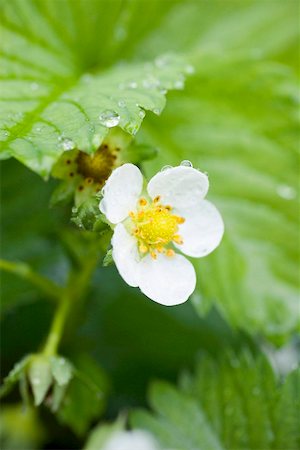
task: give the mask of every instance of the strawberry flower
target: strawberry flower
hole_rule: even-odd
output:
[[[193,264],[182,253],[188,256],[198,258],[208,255],[220,244],[224,230],[224,225],[220,214],[213,204],[204,199],[209,187],[208,177],[203,173],[190,166],[182,165],[165,169],[154,176],[145,189],[143,177],[139,169],[134,164],[124,164],[112,172],[103,189],[103,197],[99,206],[101,211],[112,225],[114,232],[112,239],[112,255],[118,271],[127,284],[133,287],[139,287],[146,296],[163,305],[170,306],[184,303],[194,291],[196,284],[196,276]]]

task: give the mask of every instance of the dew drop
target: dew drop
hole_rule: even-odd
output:
[[[139,117],[143,119],[144,118],[146,114],[144,110],[140,110],[139,113]]]
[[[39,84],[35,82],[34,82],[30,84],[30,88],[33,92],[34,91],[38,90],[39,86]]]
[[[133,81],[130,81],[127,86],[128,88],[132,89],[136,89],[137,87],[137,82]]]
[[[32,384],[37,385],[39,385],[41,382],[40,378],[35,377],[33,378],[32,379]]]
[[[183,160],[180,164],[181,166],[188,167],[193,167],[193,165],[191,161],[187,160]]]
[[[191,65],[187,65],[184,70],[186,74],[194,74],[195,72],[195,68]]]
[[[161,168],[161,172],[168,170],[173,168],[174,167],[170,165],[166,165]]]
[[[142,83],[143,87],[145,87],[147,89],[152,89],[156,88],[160,85],[160,81],[157,79],[153,77],[149,77],[145,79],[144,79]]]
[[[71,139],[67,138],[64,138],[60,137],[59,140],[62,146],[65,151],[71,150],[75,148],[75,144],[74,143]]]
[[[184,81],[181,79],[179,79],[175,81],[174,84],[174,88],[177,89],[183,89],[184,87]]]
[[[170,63],[170,57],[166,55],[164,55],[155,59],[155,64],[158,68],[162,68],[166,66]]]
[[[87,73],[83,75],[81,79],[84,83],[88,83],[87,84],[91,82],[93,78],[91,74]]]
[[[6,138],[9,134],[9,132],[7,131],[6,132],[5,130],[4,135]]]
[[[278,195],[282,198],[286,200],[291,200],[295,198],[296,196],[296,190],[292,187],[288,185],[284,184],[281,184],[277,186],[276,190]]]
[[[110,110],[105,110],[99,117],[99,121],[100,119],[101,124],[109,128],[110,128],[114,127],[118,125],[120,121],[120,117],[118,113],[114,111]]]
[[[122,108],[126,107],[126,102],[123,100],[119,100],[118,102],[118,106]]]
[[[161,111],[162,110],[158,108],[154,108],[153,111],[154,114],[159,115],[160,115]]]

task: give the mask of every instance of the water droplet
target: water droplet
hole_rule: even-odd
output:
[[[137,82],[133,81],[130,81],[127,86],[128,88],[132,89],[136,89],[137,87]]]
[[[160,81],[157,79],[153,77],[149,77],[145,79],[144,79],[142,83],[143,87],[145,87],[147,89],[152,89],[156,88],[160,85]]]
[[[182,166],[189,167],[193,167],[193,165],[191,161],[187,160],[183,160],[180,164]]]
[[[146,114],[144,110],[140,110],[139,113],[139,117],[143,119],[144,118]]]
[[[126,102],[123,100],[119,100],[118,102],[118,106],[122,108],[126,107]]]
[[[114,111],[110,110],[105,110],[99,117],[99,119],[102,124],[107,127],[110,128],[114,127],[118,125],[120,121],[120,117],[118,113]]]
[[[35,130],[37,131],[35,132],[40,132],[41,131],[41,127],[37,127]]]
[[[30,84],[30,89],[33,91],[35,91],[39,89],[39,84],[35,82],[34,82]]]
[[[166,95],[167,94],[167,90],[165,89],[160,89],[159,91],[162,95]]]
[[[75,144],[74,143],[71,139],[67,138],[59,137],[59,140],[64,150],[67,151],[71,150],[75,148]]]
[[[100,192],[103,197],[105,194],[105,185],[101,190]]]
[[[154,108],[153,111],[154,114],[159,115],[160,115],[161,111],[162,110],[158,108]]]
[[[84,83],[89,83],[91,82],[93,78],[91,74],[87,73],[83,75],[81,79]]]
[[[161,168],[161,172],[168,170],[173,168],[174,167],[170,165],[166,165]]]
[[[4,137],[5,135],[7,137],[9,134],[8,130],[7,132],[6,130],[4,133]]]
[[[183,89],[184,87],[184,81],[181,79],[179,79],[175,81],[173,86],[174,86],[175,89]]]
[[[291,200],[295,198],[296,196],[296,190],[292,187],[288,185],[284,184],[281,184],[277,186],[276,190],[278,195],[282,198],[286,200]]]
[[[41,382],[40,378],[35,377],[33,378],[32,379],[32,384],[37,385],[39,385]]]
[[[184,70],[186,74],[194,74],[195,72],[195,68],[191,65],[187,65]]]
[[[155,59],[155,64],[158,68],[162,68],[166,66],[170,63],[170,56],[166,55],[164,55]]]

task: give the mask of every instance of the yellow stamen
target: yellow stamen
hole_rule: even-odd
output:
[[[183,244],[183,241],[180,235],[177,235],[173,236],[173,241],[178,244],[180,245]]]
[[[142,206],[146,206],[148,202],[147,201],[145,198],[141,198],[139,201],[139,205]]]
[[[165,206],[160,203],[161,196],[156,196],[152,202],[148,202],[144,197],[140,198],[138,202],[138,208],[136,212],[131,211],[129,214],[134,226],[131,233],[137,238],[139,251],[143,254],[149,252],[152,258],[156,259],[158,253],[163,253],[170,257],[175,254],[174,250],[167,248],[170,243],[174,242],[178,244],[184,243],[181,237],[178,233],[180,224],[182,224],[185,220],[185,219],[172,213],[172,206],[168,205]]]

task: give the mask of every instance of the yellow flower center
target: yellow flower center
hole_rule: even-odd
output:
[[[144,254],[149,252],[154,259],[157,257],[157,252],[161,253],[163,252],[169,256],[174,256],[174,250],[166,247],[173,242],[181,245],[183,241],[178,233],[179,225],[183,223],[185,219],[172,213],[172,207],[168,205],[166,207],[160,203],[160,198],[158,195],[150,204],[145,198],[141,198],[138,203],[138,208],[136,212],[130,212],[130,216],[133,223],[133,235],[137,238],[140,252]]]

